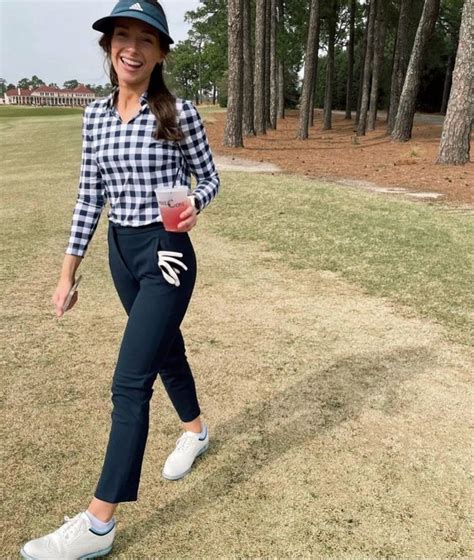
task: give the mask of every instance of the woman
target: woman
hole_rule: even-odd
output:
[[[96,490],[87,510],[69,518],[54,532],[25,544],[21,551],[23,557],[32,560],[64,560],[95,558],[110,553],[116,530],[114,512],[119,502],[137,500],[139,481],[148,430],[149,404],[158,372],[185,430],[163,466],[162,476],[175,481],[188,473],[196,457],[208,449],[209,441],[207,427],[202,424],[193,376],[187,361],[180,326],[192,294],[196,275],[195,255],[188,233],[196,224],[198,214],[217,194],[220,184],[200,116],[192,103],[172,96],[163,82],[162,65],[172,43],[163,9],[156,0],[120,0],[109,16],[94,22],[93,28],[103,33],[100,43],[108,58],[114,91],[108,98],[95,101],[86,108],[83,125],[83,150],[78,198],[74,211],[70,238],[53,301],[58,318],[65,312],[63,308],[77,270],[95,230],[106,198],[110,203],[108,236],[110,269],[115,286],[128,316],[112,384],[112,424],[103,466]],[[179,232],[171,233],[164,229],[154,191],[157,186],[171,186],[177,183],[191,185],[191,173],[197,178],[197,185],[180,217]],[[69,304],[70,309],[77,301],[77,292]]]

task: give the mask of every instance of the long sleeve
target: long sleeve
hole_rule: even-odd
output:
[[[87,107],[84,114],[82,134],[83,142],[79,186],[76,204],[73,213],[70,237],[65,253],[83,257],[96,229],[104,204],[103,188],[99,169],[96,160],[91,136],[89,134],[88,122],[89,112]]]
[[[209,146],[204,127],[199,114],[194,105],[188,101],[183,102],[182,111],[180,117],[180,125],[182,130],[185,135],[185,139],[180,142],[180,147],[188,167],[197,180],[197,184],[193,193],[199,201],[201,211],[211,202],[218,192],[220,185],[220,180],[213,161],[212,153]]]

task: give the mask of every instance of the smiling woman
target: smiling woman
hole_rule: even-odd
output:
[[[108,59],[113,90],[109,97],[92,102],[84,112],[82,159],[78,197],[75,205],[70,236],[59,282],[52,299],[58,318],[76,304],[75,275],[96,229],[105,201],[109,201],[109,264],[114,284],[128,317],[112,382],[112,423],[103,466],[95,492],[89,507],[72,518],[65,517],[65,523],[54,532],[26,543],[21,550],[22,557],[32,560],[74,560],[103,556],[111,551],[116,529],[114,513],[118,503],[137,500],[142,464],[148,432],[149,405],[158,373],[185,429],[162,469],[162,477],[175,481],[188,474],[196,458],[209,448],[208,428],[202,423],[194,378],[188,363],[180,327],[193,292],[196,276],[196,258],[188,232],[197,224],[198,215],[216,196],[220,183],[199,113],[191,102],[171,95],[163,80],[163,63],[172,43],[163,9],[156,0],[120,0],[110,15],[95,22],[93,28],[103,33],[100,43]],[[177,229],[166,231],[154,191],[158,186],[172,196],[179,176],[184,198]],[[191,193],[191,173],[198,182]]]

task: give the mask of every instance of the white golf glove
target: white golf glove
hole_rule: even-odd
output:
[[[166,281],[171,284],[176,286],[180,286],[179,275],[181,271],[178,267],[182,267],[186,272],[188,269],[187,267],[183,262],[179,261],[177,257],[183,258],[183,254],[179,252],[167,251],[158,251],[158,264]],[[176,266],[172,266],[173,263]]]

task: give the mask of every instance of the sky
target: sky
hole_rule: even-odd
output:
[[[46,83],[57,83],[60,87],[67,80],[76,79],[81,83],[104,84],[109,81],[104,65],[104,59],[97,42],[101,35],[91,28],[92,22],[109,14],[117,1],[100,0],[0,0],[0,78],[6,79],[8,83],[17,83],[20,79],[36,75]],[[200,0],[160,0],[167,16],[170,33],[175,42],[186,39],[190,25],[184,21],[184,12],[196,9]]]

